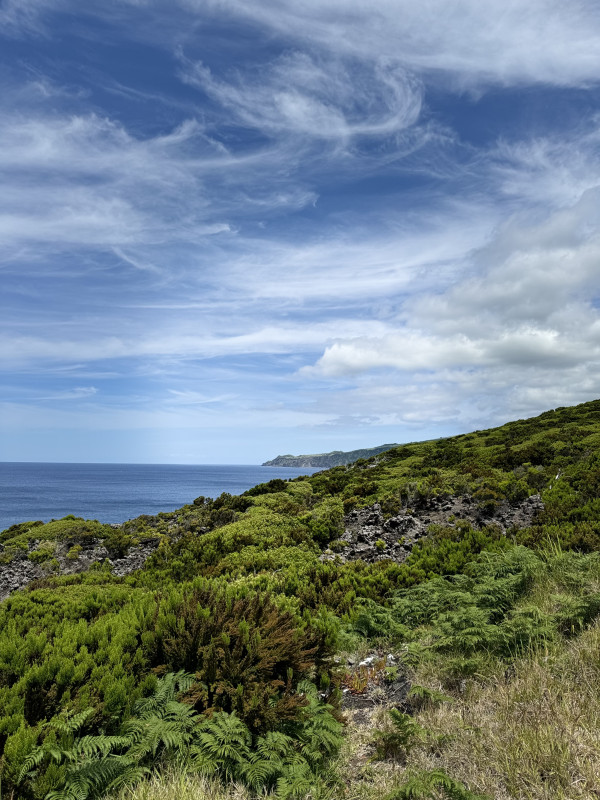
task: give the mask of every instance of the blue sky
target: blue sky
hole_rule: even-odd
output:
[[[2,460],[186,463],[258,463],[279,453],[318,452],[424,439],[482,428],[600,396],[600,7],[596,0],[455,0],[360,0],[109,0],[86,4],[65,0],[0,0],[0,340]]]

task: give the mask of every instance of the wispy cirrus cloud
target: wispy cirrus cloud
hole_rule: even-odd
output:
[[[0,320],[2,368],[29,403],[10,405],[10,418],[32,426],[175,429],[275,428],[318,451],[360,442],[318,438],[362,435],[364,444],[448,432],[595,396],[600,391],[599,306],[600,167],[597,107],[600,99],[600,11],[592,0],[566,5],[550,0],[507,2],[378,0],[368,6],[357,0],[263,0],[252,4],[235,0],[122,0],[79,7],[70,0],[8,0],[0,10],[7,49],[0,98],[0,262],[7,303]],[[60,27],[62,50],[53,42]]]
[[[212,404],[220,404],[235,399],[235,395],[229,394],[221,394],[213,396],[208,396],[203,393],[191,390],[181,390],[169,389],[169,394],[173,402],[185,406],[190,406]]]
[[[0,173],[3,179],[3,191],[0,200],[0,229],[4,248],[37,242],[66,246],[117,247],[135,243],[159,243],[172,238],[196,239],[204,235],[229,229],[227,223],[215,220],[206,211],[208,204],[202,182],[202,165],[198,150],[206,147],[199,125],[192,121],[185,122],[165,136],[136,138],[117,122],[91,114],[78,116],[44,113],[34,113],[4,114],[0,123]],[[193,155],[185,150],[193,141],[195,145]]]
[[[33,398],[37,401],[53,401],[76,400],[86,399],[95,396],[99,390],[96,387],[92,386],[86,387],[76,387],[68,391],[58,392],[47,396]]]
[[[184,80],[208,93],[224,107],[233,112],[242,123],[272,135],[286,134],[321,139],[341,140],[364,136],[389,136],[415,124],[421,114],[422,86],[396,65],[384,62],[369,64],[314,57],[304,52],[290,52],[281,56],[270,64],[257,66],[251,72],[234,70],[229,80],[218,79],[202,62],[184,61],[181,75]]]
[[[90,25],[95,18],[129,30],[130,37],[169,47],[193,40],[205,24],[224,21],[242,30],[243,23],[252,25],[255,37],[265,31],[293,47],[370,62],[385,58],[415,73],[424,73],[431,80],[478,91],[489,85],[510,86],[541,83],[565,87],[587,87],[596,83],[600,68],[600,56],[597,45],[600,26],[600,13],[596,0],[584,0],[566,5],[555,0],[530,0],[525,8],[518,0],[503,3],[466,0],[450,3],[445,0],[425,0],[417,5],[409,0],[379,0],[367,6],[360,0],[265,0],[251,4],[240,0],[178,0],[174,3],[163,0],[117,0],[109,4],[86,7],[84,11]],[[55,13],[82,11],[73,0],[6,0],[0,12],[5,31],[16,35],[34,32],[49,35]]]
[[[247,18],[286,37],[290,41],[303,43],[307,46],[367,59],[389,58],[413,71],[429,73],[430,79],[469,88],[478,88],[494,84],[502,86],[548,83],[560,86],[586,86],[596,82],[600,69],[600,54],[597,46],[600,27],[600,12],[594,0],[585,0],[568,6],[553,0],[531,0],[525,8],[521,2],[487,3],[470,0],[449,3],[444,0],[426,0],[417,5],[409,0],[381,0],[368,6],[359,0],[280,0],[249,4],[238,0],[210,0],[209,5],[217,12],[224,9],[235,16]],[[196,13],[205,5],[204,0],[185,0],[184,5]]]

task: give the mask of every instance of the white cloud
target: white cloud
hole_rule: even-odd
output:
[[[116,27],[122,45],[129,36],[177,52],[184,85],[163,103],[160,94],[114,83],[108,89],[143,105],[151,100],[172,123],[168,133],[139,133],[143,129],[99,109],[85,92],[29,71],[27,86],[5,88],[0,104],[0,266],[17,301],[2,318],[4,366],[28,371],[76,366],[81,374],[148,379],[156,383],[121,401],[141,406],[134,412],[95,387],[39,391],[44,400],[87,400],[76,416],[12,408],[12,418],[31,425],[88,426],[95,410],[97,428],[223,425],[397,425],[417,436],[423,422],[467,428],[592,397],[600,393],[600,320],[598,311],[600,247],[600,174],[598,120],[557,121],[556,130],[479,147],[461,141],[426,105],[430,86],[470,92],[472,115],[481,113],[473,99],[489,87],[596,87],[600,74],[600,11],[596,2],[461,0],[378,0],[368,5],[357,0],[210,0],[117,2],[81,8],[68,0],[25,0],[3,4],[0,17],[12,35],[46,35],[56,10],[76,11],[86,26],[97,15]],[[214,21],[246,26],[243,64],[237,69],[201,50],[194,36]],[[203,385],[205,359],[226,360],[229,373]],[[276,377],[288,387],[267,403],[263,384]],[[245,46],[252,36],[264,47],[253,62]]]
[[[414,295],[448,285],[455,276],[457,265],[463,264],[473,249],[482,246],[490,235],[494,219],[493,211],[481,204],[465,205],[458,208],[436,208],[432,202],[426,218],[415,220],[414,227],[406,225],[406,214],[391,209],[380,212],[377,217],[358,220],[353,230],[344,229],[325,237],[316,237],[305,242],[291,242],[273,237],[263,239],[240,237],[236,243],[236,250],[227,257],[228,266],[221,279],[233,297],[239,294],[268,303],[277,301],[287,307],[299,307],[308,303],[363,303],[367,300],[379,302],[388,298],[396,306],[404,294]]]
[[[597,363],[600,359],[600,344],[591,328],[578,338],[550,329],[538,329],[524,326],[512,331],[505,331],[496,338],[489,338],[490,331],[482,329],[478,338],[457,334],[451,337],[442,337],[400,329],[395,334],[380,338],[361,339],[335,343],[327,348],[315,366],[303,368],[300,374],[320,376],[338,376],[385,368],[413,372],[447,369],[501,366],[517,368],[535,366],[559,370],[592,361]]]
[[[88,387],[76,387],[71,390],[61,392],[57,392],[47,396],[34,398],[39,401],[52,401],[75,400],[90,398],[97,394],[98,390],[95,386],[90,386]]]
[[[182,390],[168,389],[169,393],[175,403],[180,404],[185,406],[190,405],[200,405],[222,403],[234,399],[236,395],[228,394],[223,394],[212,396],[208,396],[199,392],[191,390]]]
[[[0,428],[7,431],[24,428],[32,430],[41,429],[93,430],[97,431],[120,430],[183,430],[189,433],[201,429],[222,427],[224,431],[231,429],[244,433],[262,427],[283,429],[324,424],[333,419],[333,415],[317,411],[306,411],[281,408],[257,409],[238,407],[234,415],[228,407],[213,407],[209,404],[194,406],[187,411],[178,406],[173,408],[163,407],[154,401],[151,407],[126,407],[94,405],[90,404],[85,408],[73,410],[40,408],[32,404],[2,403],[0,405]]]
[[[600,392],[600,273],[600,169],[592,156],[595,137],[586,132],[561,147],[557,142],[522,144],[518,158],[508,159],[504,169],[491,168],[501,191],[508,180],[521,208],[499,226],[483,247],[471,251],[455,262],[454,283],[424,287],[408,300],[383,336],[341,337],[326,348],[315,364],[299,370],[302,378],[328,381],[351,380],[357,388],[344,394],[346,412],[370,410],[381,422],[395,418],[398,425],[409,425],[411,413],[419,420],[434,419],[438,414],[466,429],[508,419],[513,415],[533,414],[553,406],[574,403],[593,398]],[[557,162],[561,164],[561,177],[553,176]],[[552,183],[554,189],[544,198],[544,189]],[[519,191],[516,175],[527,189]],[[529,161],[526,152],[539,154]]]
[[[194,119],[176,126],[169,134],[142,138],[131,134],[121,123],[95,114],[57,114],[37,108],[18,114],[7,110],[0,117],[0,173],[4,187],[0,199],[0,233],[4,251],[34,244],[73,247],[121,248],[179,242],[197,243],[206,236],[233,231],[230,216],[236,216],[246,203],[256,176],[283,156],[266,150],[237,158],[213,143]],[[275,177],[264,188],[259,199],[264,210],[299,207],[314,200],[314,194],[294,185],[284,185]],[[234,191],[223,191],[221,185],[228,175],[236,177]]]
[[[404,71],[391,63],[381,62],[370,65],[315,58],[303,52],[293,52],[284,55],[265,67],[258,67],[251,73],[238,71],[226,82],[213,76],[208,68],[201,63],[184,62],[182,76],[185,81],[202,88],[235,114],[242,123],[272,134],[286,133],[320,139],[345,139],[358,136],[377,136],[390,135],[413,125],[418,119],[421,108],[421,86]]]
[[[39,32],[44,30],[42,18],[47,13],[60,10],[68,6],[68,0],[5,0],[0,10],[0,25],[5,34],[18,36],[24,33]]]
[[[368,370],[390,367],[395,369],[406,370],[436,369],[445,366],[461,366],[481,364],[485,359],[485,353],[480,350],[475,343],[462,336],[442,339],[399,329],[396,334],[378,338],[365,338],[335,343],[326,349],[314,368],[303,368],[300,374],[311,375],[336,376],[358,373]]]
[[[130,28],[131,36],[169,45],[197,37],[197,26],[212,18],[254,23],[259,30],[275,34],[292,49],[302,48],[336,57],[358,59],[372,62],[383,59],[456,86],[476,89],[492,84],[508,86],[538,83],[569,87],[584,87],[597,83],[600,72],[600,11],[596,0],[565,3],[560,0],[529,0],[525,6],[521,0],[423,0],[418,4],[410,0],[373,0],[367,5],[361,0],[262,0],[250,3],[240,0],[178,0],[177,4],[163,0],[125,1],[85,6],[85,15]],[[72,0],[6,0],[0,12],[0,20],[6,33],[45,32],[54,12],[67,11],[83,13],[81,7]]]
[[[506,194],[542,207],[571,206],[586,197],[585,192],[598,186],[600,175],[600,119],[597,115],[593,120],[582,119],[575,129],[563,132],[561,136],[545,136],[508,142],[502,139],[498,143],[496,152],[492,154],[495,163],[492,171],[502,191]]]
[[[187,323],[178,329],[171,323],[171,331],[163,330],[157,333],[149,331],[131,338],[115,336],[98,336],[95,331],[90,337],[57,338],[10,335],[0,338],[0,358],[4,364],[17,364],[50,360],[85,362],[108,359],[172,356],[179,358],[212,358],[222,356],[255,353],[293,353],[304,350],[314,350],[324,342],[335,338],[340,329],[347,331],[350,335],[365,331],[372,334],[384,332],[387,326],[377,321],[345,319],[322,322],[313,322],[308,326],[301,323],[259,326],[255,323],[249,332],[242,320],[237,326],[244,331],[233,335],[225,333],[218,335],[213,331],[190,333]],[[231,327],[230,320],[223,320],[222,328]]]
[[[257,24],[276,31],[291,41],[349,56],[367,59],[388,58],[412,70],[428,72],[443,81],[453,80],[459,86],[477,88],[488,84],[513,85],[543,83],[565,86],[584,86],[597,82],[600,74],[600,11],[595,0],[582,0],[568,4],[555,0],[531,0],[525,5],[519,0],[460,0],[450,3],[445,0],[377,0],[367,5],[361,0],[283,0],[248,3],[241,0],[211,0],[209,4],[215,10],[254,20]],[[206,8],[206,0],[187,0],[186,5],[196,12]]]

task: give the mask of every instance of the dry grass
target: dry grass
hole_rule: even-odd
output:
[[[423,710],[417,718],[442,744],[413,751],[411,762],[414,767],[424,769],[440,767],[475,791],[489,794],[495,800],[587,800],[600,797],[600,625],[596,625],[553,655],[540,653],[517,662],[508,674],[503,671],[487,679],[482,686],[472,681],[457,702]]]
[[[195,775],[185,775],[174,771],[164,775],[156,774],[134,788],[122,790],[113,800],[250,800],[251,795],[245,788],[232,785],[224,788],[220,783]]]

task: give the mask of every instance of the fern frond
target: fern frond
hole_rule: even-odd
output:
[[[460,782],[450,777],[441,769],[422,772],[412,776],[406,783],[396,789],[387,796],[386,800],[433,800],[440,796],[440,789],[446,800],[490,800],[487,796],[474,793],[469,790]]]
[[[65,715],[54,719],[47,725],[63,735],[67,735],[75,733],[81,728],[90,716],[94,713],[94,709],[88,708],[77,714]]]
[[[89,735],[83,737],[75,742],[71,751],[69,760],[79,760],[83,758],[89,759],[100,756],[105,756],[117,749],[125,748],[132,743],[128,736],[119,736]]]
[[[41,764],[47,752],[45,748],[41,747],[37,747],[29,753],[29,754],[24,760],[17,780],[19,785],[29,773]]]
[[[406,696],[410,699],[416,698],[424,704],[428,703],[433,704],[444,702],[451,703],[455,702],[453,698],[437,690],[427,688],[418,684],[413,684]]]

